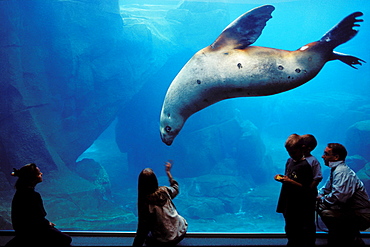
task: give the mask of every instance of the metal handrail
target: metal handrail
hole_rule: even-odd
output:
[[[188,237],[195,238],[286,238],[285,233],[279,232],[258,232],[254,233],[244,232],[189,232],[185,235]],[[63,230],[61,231],[71,236],[81,236],[81,237],[85,236],[108,237],[135,237],[136,232],[132,231],[83,231]],[[11,236],[15,235],[14,230],[0,230],[0,236]],[[328,233],[324,232],[316,232],[317,237],[326,237]],[[361,232],[361,235],[365,238],[370,238],[370,232]]]

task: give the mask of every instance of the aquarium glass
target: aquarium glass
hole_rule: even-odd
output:
[[[274,180],[274,175],[283,174],[288,154],[284,147],[285,140],[292,133],[314,135],[319,143],[312,153],[320,161],[324,178],[319,187],[323,186],[329,172],[321,157],[328,142],[338,142],[345,145],[349,154],[347,162],[357,173],[370,191],[369,171],[370,167],[370,71],[369,67],[370,5],[369,0],[269,1],[275,8],[260,36],[252,45],[292,51],[319,39],[346,16],[359,10],[364,13],[356,36],[333,50],[355,56],[366,62],[353,68],[338,60],[328,61],[314,78],[304,84],[289,91],[267,96],[240,97],[221,101],[203,109],[190,116],[171,146],[162,143],[159,132],[159,118],[165,95],[173,79],[197,51],[212,44],[227,25],[244,13],[267,3],[257,0],[182,1],[168,0],[120,0],[115,8],[107,9],[103,0],[95,0],[90,3],[95,7],[101,5],[102,15],[112,15],[112,25],[122,37],[114,42],[98,35],[106,32],[107,23],[101,28],[103,18],[96,13],[93,19],[89,14],[87,2],[79,1],[84,7],[73,8],[73,2],[56,0],[60,6],[48,12],[49,5],[42,1],[15,7],[24,11],[48,13],[46,28],[38,26],[39,34],[45,28],[47,36],[57,32],[75,32],[74,39],[52,40],[44,44],[66,55],[56,62],[50,57],[45,63],[54,68],[47,76],[52,81],[54,73],[64,74],[85,66],[94,68],[89,73],[74,75],[74,83],[68,84],[72,77],[58,78],[67,82],[61,87],[50,84],[48,89],[41,87],[36,80],[28,80],[27,90],[52,90],[55,95],[71,88],[83,95],[78,78],[96,77],[117,73],[110,85],[117,85],[117,95],[121,92],[120,84],[129,92],[116,101],[117,109],[111,112],[109,123],[101,123],[100,131],[84,149],[79,151],[76,143],[70,143],[67,150],[78,153],[76,160],[64,160],[60,154],[60,164],[69,163],[52,169],[46,164],[37,164],[44,173],[44,182],[37,185],[36,190],[42,194],[48,219],[64,230],[137,231],[137,181],[140,171],[149,166],[158,176],[160,185],[169,185],[164,168],[166,160],[173,160],[172,174],[180,186],[180,193],[173,201],[178,211],[189,223],[188,232],[284,232],[284,218],[276,210],[281,184]],[[1,203],[4,229],[10,229],[10,207],[15,179],[7,177],[11,186],[2,192],[5,198]],[[85,28],[94,20],[97,41],[92,45],[84,43],[78,37],[89,35]],[[91,99],[87,97],[69,106],[73,116],[80,116]],[[89,60],[73,56],[78,50],[88,50]],[[35,25],[31,16],[22,23],[25,27]],[[47,121],[39,124],[53,126],[57,120],[46,117]],[[57,66],[69,57],[73,57],[68,66]],[[33,54],[43,56],[35,43]],[[63,25],[63,18],[71,18],[70,26]],[[112,53],[108,47],[122,47]],[[100,121],[98,112],[91,122]],[[8,174],[12,171],[2,168],[1,173]],[[59,146],[58,140],[47,144]],[[5,1],[1,1],[0,8],[5,8]],[[85,193],[75,191],[86,187]],[[97,92],[106,90],[95,86]],[[19,39],[32,33],[24,33]],[[75,122],[67,122],[70,128]],[[72,23],[79,23],[77,29]],[[57,10],[62,12],[54,15]]]

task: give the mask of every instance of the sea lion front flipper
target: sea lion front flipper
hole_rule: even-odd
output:
[[[220,35],[212,45],[211,44],[212,49],[217,49],[225,45],[234,47],[234,49],[242,49],[254,43],[258,38],[261,34],[263,29],[266,25],[267,21],[272,18],[271,14],[275,7],[271,5],[265,5],[253,9],[245,13],[239,17],[226,27]]]
[[[333,49],[341,44],[342,44],[353,38],[358,32],[359,31],[352,28],[361,26],[356,22],[363,22],[363,20],[361,19],[356,19],[356,18],[361,16],[364,14],[361,12],[355,12],[345,18],[325,34],[320,40],[320,42],[327,42],[332,48]]]

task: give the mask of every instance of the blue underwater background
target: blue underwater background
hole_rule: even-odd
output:
[[[284,232],[283,216],[275,212],[280,186],[272,177],[283,172],[288,155],[283,145],[289,134],[313,134],[319,142],[313,153],[321,163],[324,177],[321,187],[326,180],[329,169],[323,165],[321,157],[327,142],[338,142],[346,145],[349,155],[347,162],[357,173],[370,191],[370,53],[369,49],[370,25],[370,4],[369,0],[276,1],[264,2],[259,0],[189,1],[151,0],[89,1],[1,1],[0,32],[6,36],[1,43],[1,70],[4,76],[1,82],[1,146],[1,212],[0,228],[11,229],[10,206],[15,179],[9,176],[12,167],[19,167],[24,163],[36,162],[44,173],[44,182],[35,187],[42,195],[49,220],[57,224],[58,229],[136,231],[137,176],[143,168],[150,167],[156,172],[161,185],[168,185],[163,166],[165,161],[174,160],[172,174],[180,185],[180,195],[173,200],[179,213],[187,219],[190,232]],[[159,131],[159,116],[165,94],[172,80],[194,53],[212,43],[227,25],[243,13],[264,4],[272,4],[275,9],[257,41],[252,45],[288,50],[294,50],[319,39],[336,24],[349,14],[358,11],[364,12],[358,34],[352,39],[336,48],[335,51],[356,56],[367,62],[355,69],[337,60],[328,62],[315,78],[298,88],[271,96],[237,98],[218,102],[192,115],[170,147],[161,142]],[[31,122],[36,128],[28,127]]]

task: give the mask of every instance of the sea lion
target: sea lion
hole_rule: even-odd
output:
[[[160,131],[162,140],[166,145],[171,145],[174,139],[182,128],[186,120],[194,113],[221,100],[238,97],[257,96],[265,96],[280,93],[298,87],[315,77],[327,61],[339,60],[354,68],[354,65],[362,65],[363,60],[353,56],[338,53],[333,51],[335,47],[346,42],[355,36],[359,30],[352,29],[359,26],[358,22],[364,21],[356,18],[363,15],[361,12],[356,12],[346,17],[328,32],[318,41],[307,44],[294,51],[289,51],[265,47],[249,46],[257,40],[275,8],[270,5],[264,5],[243,14],[225,28],[213,44],[199,51],[188,61],[175,78],[168,89],[163,104],[160,117]]]

